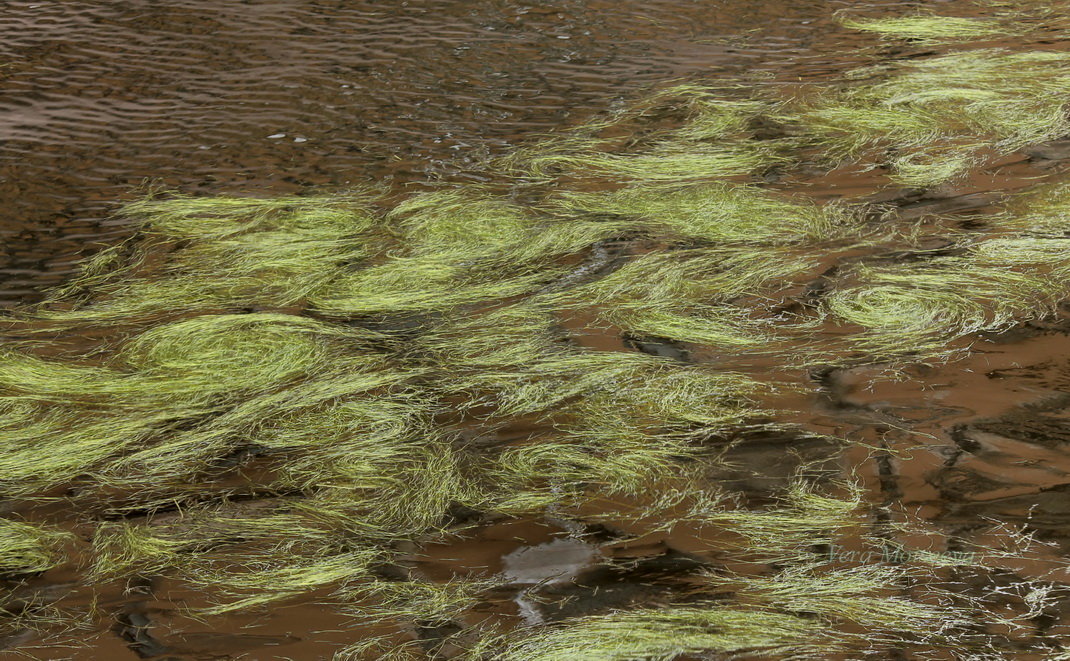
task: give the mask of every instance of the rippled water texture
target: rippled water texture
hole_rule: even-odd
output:
[[[448,175],[486,153],[497,153],[524,137],[579,121],[646,86],[683,76],[764,71],[808,77],[844,67],[829,32],[843,32],[830,21],[831,9],[860,3],[799,1],[754,3],[731,0],[560,0],[548,2],[412,0],[408,2],[336,1],[142,0],[65,2],[3,2],[0,12],[0,245],[0,306],[37,299],[39,287],[59,281],[90,243],[113,241],[125,231],[105,220],[112,209],[147,179],[191,193],[287,193],[389,178],[402,183]]]

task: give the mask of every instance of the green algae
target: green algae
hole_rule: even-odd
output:
[[[580,658],[601,661],[629,661],[634,659],[667,661],[685,654],[704,652],[761,655],[769,657],[791,653],[800,654],[829,651],[831,642],[823,639],[820,624],[806,618],[783,613],[761,613],[723,608],[678,608],[625,612],[581,619],[552,630],[536,632],[511,644],[500,658],[512,661],[547,661],[569,658]]]
[[[860,220],[847,209],[835,204],[818,205],[806,200],[771,194],[753,186],[712,183],[703,185],[683,186],[669,189],[634,186],[605,193],[567,193],[557,196],[554,201],[566,215],[587,214],[634,219],[654,235],[668,239],[721,243],[771,245],[835,240],[857,235],[864,228]]]
[[[383,384],[380,374],[359,379],[359,370],[369,359],[342,360],[332,343],[346,342],[351,346],[367,346],[367,338],[376,334],[336,327],[291,315],[249,314],[245,315],[207,315],[155,327],[126,344],[111,366],[59,362],[13,352],[0,369],[0,402],[11,404],[0,431],[6,442],[0,456],[5,473],[1,483],[9,486],[9,493],[23,493],[72,480],[88,470],[106,474],[122,464],[135,466],[142,480],[156,460],[162,460],[175,478],[176,464],[202,465],[221,454],[229,437],[244,426],[258,422],[263,409],[281,398],[287,404],[297,406],[300,381],[348,369],[347,379],[329,379],[332,387],[352,391]],[[209,423],[174,434],[161,446],[150,442],[174,428],[212,415],[220,416]],[[28,458],[45,447],[56,448],[37,462]]]
[[[769,557],[778,556],[778,561],[806,564],[806,560],[811,559],[814,545],[832,545],[843,532],[854,527],[865,514],[863,495],[858,488],[848,485],[844,494],[837,497],[819,492],[807,481],[799,480],[792,483],[779,498],[777,503],[755,510],[738,507],[724,493],[710,493],[706,490],[679,494],[679,499],[686,502],[686,508],[673,518],[677,521],[718,527],[745,538],[749,547]]]
[[[231,506],[192,507],[180,516],[137,524],[126,521],[106,523],[97,529],[92,540],[95,552],[90,574],[94,579],[102,581],[125,575],[151,576],[165,573],[175,567],[190,566],[224,547],[243,547],[243,553],[230,552],[236,556],[268,557],[281,536],[290,536],[308,548],[326,548],[337,535],[324,526],[317,526],[315,519],[292,512],[281,506],[263,512]]]
[[[795,567],[768,578],[752,579],[738,579],[743,585],[738,594],[790,612],[815,613],[827,618],[842,619],[867,628],[902,632],[935,633],[958,626],[968,626],[969,622],[960,611],[923,601],[894,596],[884,596],[890,587],[904,583],[906,571],[894,566],[871,565],[824,572],[817,572],[805,566]],[[733,580],[717,577],[713,581],[729,583]]]
[[[400,621],[418,621],[430,626],[447,626],[456,619],[457,614],[478,606],[487,596],[489,592],[502,586],[503,579],[474,579],[456,578],[444,583],[421,580],[382,581],[355,585],[348,589],[346,612],[369,623]]]
[[[713,606],[707,608],[683,607],[625,612],[576,620],[559,627],[534,633],[509,645],[501,659],[545,659],[582,658],[602,661],[669,660],[684,654],[711,653],[746,655],[750,658],[782,658],[787,655],[816,655],[878,647],[856,639],[853,645],[846,639],[834,639],[820,622],[808,617],[772,611],[746,611]],[[909,623],[916,626],[943,624],[929,613],[912,613],[917,616]],[[810,610],[818,603],[816,599],[804,605]]]
[[[1058,238],[1065,237],[1070,230],[1070,186],[1065,182],[1052,182],[1032,188],[1027,195],[1022,195],[1009,199],[1001,210],[986,219],[987,227],[994,233],[1015,236],[1047,237]]]
[[[757,249],[740,249],[718,246],[698,249],[681,249],[665,252],[655,252],[639,255],[592,283],[578,286],[557,298],[566,304],[574,297],[577,305],[618,305],[627,301],[663,302],[728,302],[744,296],[760,296],[782,288],[796,278],[813,270],[820,261],[814,256],[803,254],[796,250],[768,247]]]
[[[195,567],[184,572],[183,577],[194,585],[202,588],[211,588],[221,601],[217,605],[201,610],[203,616],[218,615],[236,610],[260,607],[273,602],[308,593],[320,588],[335,586],[370,578],[369,565],[380,557],[376,550],[363,550],[295,561],[292,553],[282,553],[272,562],[257,557],[255,563],[246,566],[237,565],[229,559],[215,567]]]
[[[906,346],[916,351],[935,351],[957,339],[981,332],[999,332],[1021,322],[1053,314],[1056,304],[1070,295],[1066,285],[1070,270],[1070,261],[1067,257],[1070,244],[1066,239],[1016,237],[991,239],[970,246],[962,256],[937,257],[927,263],[879,268],[861,266],[850,275],[861,284],[839,289],[827,298],[828,311],[841,320],[863,327],[865,331],[856,338],[859,345],[876,352],[894,352]]]
[[[73,538],[69,533],[43,526],[13,520],[0,518],[0,574],[9,577],[15,575],[43,572],[61,564],[65,559],[62,546]]]
[[[241,308],[253,306],[283,308],[298,302],[317,289],[338,267],[363,261],[376,253],[376,240],[367,233],[374,225],[373,195],[363,190],[347,195],[259,200],[240,198],[216,198],[208,200],[193,198],[151,199],[129,205],[121,211],[143,230],[126,244],[104,251],[89,261],[80,277],[54,293],[53,298],[64,301],[64,307],[37,311],[35,316],[53,322],[53,328],[66,324],[111,324],[136,321],[158,314]]]
[[[726,588],[733,584],[736,599],[754,604],[750,609],[728,607],[714,602],[697,605],[674,605],[655,610],[635,610],[578,618],[533,631],[520,631],[507,638],[503,659],[552,659],[575,658],[610,661],[672,659],[684,655],[707,654],[745,655],[749,658],[783,658],[788,655],[809,658],[834,652],[847,655],[904,649],[904,637],[922,645],[940,640],[946,631],[968,624],[956,608],[886,595],[891,588],[902,582],[903,572],[898,568],[873,566],[816,574],[810,568],[795,568],[767,577],[715,577],[712,582]],[[849,621],[872,633],[862,635],[837,633],[835,621]],[[971,645],[958,642],[958,650],[966,652]]]
[[[968,16],[937,15],[927,9],[911,15],[876,18],[852,16],[849,11],[837,12],[840,24],[849,29],[875,34],[886,40],[905,40],[927,46],[968,42],[1002,40],[1013,38],[1039,39],[1053,35],[1065,37],[1065,24],[1063,20],[1066,7],[1065,2],[1042,0],[1024,0],[1011,2],[1004,0],[975,0],[962,7],[948,7],[955,10],[967,9]]]
[[[632,225],[624,222],[591,221],[579,222],[572,218],[564,222],[474,191],[447,190],[413,197],[397,205],[386,217],[403,239],[408,255],[414,258],[433,258],[441,263],[477,264],[489,268],[509,268],[521,264],[539,264],[555,258],[574,254],[588,248],[595,243],[629,231]]]
[[[579,127],[571,135],[541,142],[511,155],[498,165],[528,184],[554,183],[557,188],[572,189],[590,179],[628,187],[651,188],[713,182],[724,178],[766,175],[813,162],[827,168],[852,160],[888,169],[893,180],[908,186],[929,187],[956,180],[993,157],[1067,135],[1068,55],[1054,50],[1014,51],[1004,48],[982,48],[942,54],[927,58],[894,61],[847,72],[837,84],[818,86],[797,84],[790,94],[776,95],[762,88],[747,90],[755,99],[741,99],[742,90],[727,86],[705,88],[692,84],[669,88],[607,118]],[[622,206],[651,205],[657,196],[643,192],[607,197]],[[609,131],[645,136],[630,143],[599,135]],[[702,200],[706,204],[716,199],[707,193]]]
[[[784,115],[784,121],[801,125],[805,138],[813,140],[827,154],[853,158],[867,150],[880,147],[895,155],[886,163],[893,171],[893,178],[908,186],[928,187],[959,178],[986,157],[986,152],[1010,153],[1029,145],[1055,139],[1068,133],[1066,106],[1068,56],[1064,53],[1044,51],[1018,52],[992,48],[957,52],[928,59],[897,63],[886,67],[853,72],[853,78],[877,80],[841,90]]]
[[[777,293],[810,275],[818,262],[814,259],[790,250],[719,248],[685,249],[640,255],[611,273],[588,285],[581,285],[553,298],[564,308],[594,312],[599,321],[638,336],[669,338],[678,341],[717,347],[763,348],[773,341],[774,328],[770,321],[756,318],[747,307],[733,302],[744,297],[773,305]]]
[[[612,181],[616,183],[658,185],[721,177],[744,176],[763,172],[787,160],[778,143],[750,140],[755,134],[754,123],[778,104],[773,100],[732,98],[725,95],[740,90],[741,85],[712,88],[690,83],[668,86],[606,117],[591,120],[563,136],[553,136],[541,142],[521,147],[502,159],[497,165],[514,176],[527,180],[544,182],[565,179]],[[616,149],[622,142],[628,145],[627,154]]]
[[[0,494],[33,500],[65,486],[72,504],[139,521],[93,521],[89,585],[165,576],[206,594],[205,618],[316,596],[362,622],[463,629],[450,643],[471,659],[667,659],[698,652],[763,656],[878,653],[911,643],[998,653],[975,629],[1000,620],[988,604],[953,601],[954,589],[925,583],[942,569],[961,567],[935,554],[914,553],[911,567],[837,567],[819,550],[852,536],[873,549],[887,544],[856,487],[834,497],[801,480],[761,508],[745,507],[709,485],[710,476],[746,474],[726,457],[749,435],[802,433],[778,407],[783,372],[803,366],[946,359],[954,343],[1048,315],[1070,295],[1066,186],[1055,184],[1014,198],[971,231],[942,231],[949,245],[938,252],[919,248],[922,225],[899,222],[887,208],[813,200],[741,181],[753,175],[869,159],[903,185],[926,187],[952,182],[990,158],[1067,134],[1070,63],[1064,53],[982,49],[902,61],[858,71],[823,89],[801,86],[785,97],[735,86],[675,85],[567,133],[524,147],[500,162],[507,180],[499,185],[445,187],[404,197],[373,191],[268,200],[153,196],[122,211],[139,226],[131,241],[103,252],[41,306],[20,310],[4,321],[14,339],[0,347]],[[512,631],[457,623],[501,582],[490,578],[441,583],[383,573],[412,561],[398,550],[447,539],[474,525],[463,512],[481,519],[528,517],[578,522],[640,520],[650,532],[689,524],[722,532],[710,550],[770,568],[756,576],[710,571],[681,594],[688,602],[581,617],[550,626]],[[45,571],[61,563],[66,534],[5,519],[0,571],[16,575]],[[915,18],[853,27],[920,38],[982,36],[982,22],[924,24]],[[428,658],[413,645],[375,636],[339,652],[339,658]],[[657,356],[589,343],[593,335],[618,334],[683,347],[678,356]],[[86,329],[107,337],[86,351],[49,353],[49,338]],[[771,360],[774,373],[747,374],[731,360]],[[638,512],[583,510],[605,501],[639,501]],[[714,354],[717,360],[689,363],[690,347]]]
[[[1018,28],[993,18],[980,18],[919,15],[915,16],[876,19],[842,19],[841,24],[850,29],[874,33],[886,38],[909,39],[924,42],[942,42],[990,39],[1021,34]]]
[[[630,183],[675,183],[697,180],[755,174],[770,168],[782,160],[773,151],[760,145],[748,149],[741,146],[733,148],[703,145],[682,145],[668,143],[656,146],[645,153],[629,156],[596,153],[573,156],[563,155],[555,157],[543,156],[532,164],[533,172],[561,171],[569,175],[580,170],[598,177]]]
[[[119,360],[151,379],[166,376],[166,386],[174,393],[189,390],[211,395],[236,389],[262,391],[289,382],[299,376],[309,376],[334,368],[342,357],[338,343],[365,344],[377,338],[377,334],[333,327],[314,320],[288,315],[259,313],[238,315],[205,315],[157,327],[140,334],[119,351]]]

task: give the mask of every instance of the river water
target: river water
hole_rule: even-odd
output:
[[[812,76],[843,68],[842,43],[832,38],[831,10],[858,3],[804,1],[747,3],[728,0],[627,1],[559,0],[553,2],[412,0],[405,2],[341,1],[150,0],[37,2],[14,0],[0,6],[0,229],[0,306],[36,299],[41,288],[64,278],[79,255],[121,237],[125,229],[108,221],[110,213],[147,181],[188,193],[283,194],[383,180],[402,185],[446,176],[524,139],[580,121],[649,86],[688,76],[713,77],[760,71]]]
[[[827,78],[864,60],[855,48],[872,43],[837,26],[832,13],[847,7],[909,9],[922,5],[939,9],[942,2],[675,0],[262,0],[6,0],[0,6],[0,306],[9,307],[38,300],[43,290],[68,276],[80,258],[130,233],[113,212],[149,185],[195,194],[269,195],[302,194],[377,181],[401,189],[440,179],[479,179],[478,163],[546,132],[568,127],[673,79],[751,78],[758,84]],[[887,453],[852,457],[874,501],[891,502],[951,531],[969,531],[988,519],[1028,527],[1064,553],[1070,546],[1070,399],[1070,320],[1058,319],[981,341],[966,362],[917,370],[910,382],[873,385],[864,369],[829,374],[822,400],[809,402],[806,425],[886,446]],[[101,632],[89,650],[42,644],[33,659],[320,659],[357,634],[310,599],[267,615],[234,616],[208,626],[175,615],[175,605],[196,602],[196,595],[155,589],[105,598]],[[445,578],[460,568],[513,573],[525,584],[574,573],[604,551],[555,540],[553,522],[511,522],[483,528],[467,539],[428,549],[420,565],[426,576]],[[1060,168],[1066,155],[1057,144],[1044,153],[1008,159],[1003,170],[945,195],[909,201],[919,209],[985,207],[987,188],[1014,188]],[[688,551],[691,540],[681,534],[616,548],[619,557]],[[773,443],[738,459],[776,471],[785,449]],[[855,194],[826,179],[811,191],[820,196]],[[520,598],[507,606],[514,615],[532,607]],[[1055,627],[1064,616],[1053,612],[1044,626]],[[911,462],[893,458],[897,450],[911,453]]]

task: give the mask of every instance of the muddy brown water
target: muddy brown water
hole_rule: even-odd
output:
[[[802,76],[843,68],[833,55],[831,9],[858,3],[821,1],[745,2],[734,0],[379,1],[357,0],[66,0],[59,2],[8,0],[0,4],[0,231],[0,306],[36,299],[42,287],[66,277],[77,257],[97,243],[116,241],[126,230],[107,219],[116,206],[147,180],[190,193],[288,194],[373,181],[414,182],[451,175],[489,153],[501,153],[517,142],[588,117],[647,87],[677,78],[791,70]]]
[[[441,178],[478,178],[477,162],[541,133],[571,125],[669,79],[751,76],[756,82],[823,78],[865,60],[852,50],[860,39],[837,28],[830,16],[842,7],[938,8],[941,2],[674,0],[408,0],[65,0],[61,2],[6,0],[0,11],[0,307],[31,302],[70,273],[79,258],[129,233],[112,212],[148,181],[193,194],[278,195],[386,181],[399,188]],[[918,369],[906,383],[876,380],[872,370],[839,370],[822,376],[821,396],[800,403],[805,425],[884,446],[885,454],[860,450],[847,460],[858,466],[873,499],[917,512],[956,540],[971,541],[985,520],[1025,526],[1052,544],[1051,557],[1070,554],[1070,315],[977,342],[964,362]],[[518,594],[487,607],[481,616],[518,623],[659,600],[649,576],[671,572],[704,546],[686,531],[597,546],[561,541],[568,529],[555,521],[506,521],[487,525],[457,540],[424,548],[414,566],[428,578],[445,580],[454,574],[511,572],[519,586],[546,581],[544,608]],[[178,586],[156,581],[129,592],[101,596],[101,634],[81,648],[76,640],[39,641],[25,653],[39,659],[327,659],[337,647],[368,633],[316,604],[315,596],[260,614],[203,623],[185,618],[180,609],[201,599]],[[1054,145],[1031,155],[1015,156],[957,189],[924,199],[899,200],[907,210],[984,209],[991,189],[1014,189],[1064,167],[1066,146]],[[771,483],[740,485],[757,491],[789,478],[795,467],[781,441],[750,445],[736,462],[761,467]],[[866,193],[869,182],[826,177],[806,182],[819,197]],[[635,560],[635,575],[607,576],[585,567],[598,557]],[[1037,621],[1035,635],[1066,627],[1070,609],[1062,608]],[[33,586],[34,591],[63,593],[62,576]],[[1011,567],[1021,576],[1041,575],[1046,567]],[[828,449],[818,444],[799,452],[818,458]]]

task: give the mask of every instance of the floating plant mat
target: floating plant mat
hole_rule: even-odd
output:
[[[990,19],[844,18],[845,24],[891,37],[958,45],[853,71],[830,83],[751,89],[726,85],[676,84],[569,132],[547,137],[489,165],[485,185],[437,186],[416,194],[370,189],[278,199],[199,198],[153,193],[122,211],[141,228],[135,238],[101,252],[44,303],[4,317],[0,384],[1,572],[6,579],[2,624],[9,650],[27,654],[111,628],[141,657],[198,654],[183,627],[263,617],[285,632],[287,606],[315,603],[322,613],[320,658],[603,659],[746,658],[1022,658],[1025,653],[1063,654],[1066,562],[1034,537],[1028,521],[981,517],[951,531],[905,508],[890,476],[941,440],[918,420],[845,395],[850,379],[875,387],[973,363],[981,340],[1057,322],[1070,293],[1070,182],[1058,177],[964,213],[907,215],[888,202],[816,200],[798,181],[836,168],[908,188],[899,201],[954,189],[976,173],[1070,135],[1070,55],[1057,47],[1063,16],[1038,5],[1008,10],[992,3]],[[1013,416],[1030,416],[1028,405],[1002,418],[956,426],[954,461],[966,468],[988,434],[1008,435]],[[1032,433],[1056,444],[1065,402],[1055,397]],[[249,635],[227,642],[239,650],[288,645],[289,637]],[[482,565],[449,556],[465,544],[499,549]],[[803,413],[834,394],[839,408],[827,425]],[[880,468],[878,497],[852,469],[869,460]],[[1015,34],[1018,48],[967,41]],[[939,488],[971,489],[962,478]]]

